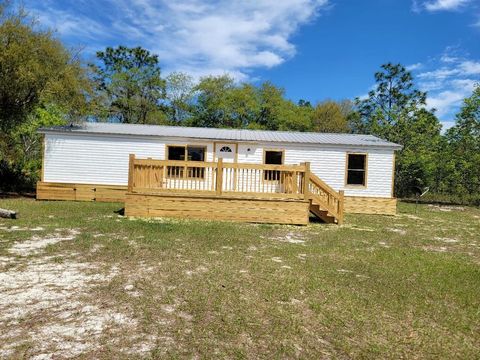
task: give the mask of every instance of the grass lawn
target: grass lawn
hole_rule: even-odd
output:
[[[436,358],[479,359],[480,349],[480,209],[419,205],[417,213],[413,204],[399,204],[398,216],[349,215],[343,226],[317,224],[301,227],[170,220],[130,220],[114,213],[122,204],[61,202],[36,202],[31,199],[0,200],[0,208],[19,210],[19,220],[0,219],[0,358],[62,359],[72,357],[89,359],[150,358],[313,358]]]

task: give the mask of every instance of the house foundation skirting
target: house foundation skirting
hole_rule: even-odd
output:
[[[309,223],[309,202],[305,200],[285,199],[262,199],[221,196],[186,195],[152,194],[147,194],[127,193],[125,204],[125,215],[136,217],[166,217],[192,219],[246,222],[263,223],[290,224],[304,225]]]
[[[106,185],[94,184],[83,184],[61,183],[37,182],[37,191],[36,196],[37,200],[60,200],[83,201],[114,202],[124,202],[127,190],[127,186]]]
[[[345,196],[345,205],[344,209],[345,213],[353,213],[372,214],[395,215],[396,211],[397,199],[395,198],[364,197],[359,197]]]
[[[79,184],[65,183],[37,182],[37,200],[60,200],[83,201],[114,202],[123,202],[126,200],[127,186],[95,184]],[[345,213],[354,213],[375,214],[394,215],[396,212],[397,198],[363,197],[345,196]]]

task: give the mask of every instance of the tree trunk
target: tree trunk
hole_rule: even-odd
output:
[[[0,207],[0,217],[5,218],[16,219],[16,212],[10,210],[2,209]]]

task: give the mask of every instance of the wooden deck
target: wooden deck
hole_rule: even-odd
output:
[[[125,212],[127,216],[148,217],[173,217],[267,223],[296,224],[308,224],[310,212],[325,222],[341,224],[343,220],[344,198],[343,191],[337,192],[316,176],[310,172],[310,163],[295,165],[271,165],[238,163],[216,162],[176,161],[144,159],[137,159],[134,155],[130,155],[129,166],[128,189],[125,202]]]

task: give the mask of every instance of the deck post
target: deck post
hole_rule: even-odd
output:
[[[42,158],[40,177],[40,181],[43,182],[45,181],[45,151],[46,149],[45,136],[43,133],[41,136],[41,160]]]
[[[305,200],[310,198],[309,190],[310,176],[310,162],[306,162],[304,163],[305,167],[304,179],[303,188],[303,192]]]
[[[216,191],[217,195],[221,195],[222,194],[223,178],[223,159],[221,158],[219,158],[217,163],[216,182]]]
[[[298,194],[298,173],[297,171],[293,171],[292,182],[292,189],[291,189],[293,194]]]
[[[344,190],[340,190],[339,192],[338,209],[338,216],[337,221],[338,225],[341,225],[343,223],[344,215]]]
[[[135,154],[129,154],[129,162],[128,181],[128,193],[133,192],[133,188],[134,184],[133,185],[134,179],[134,170]]]

